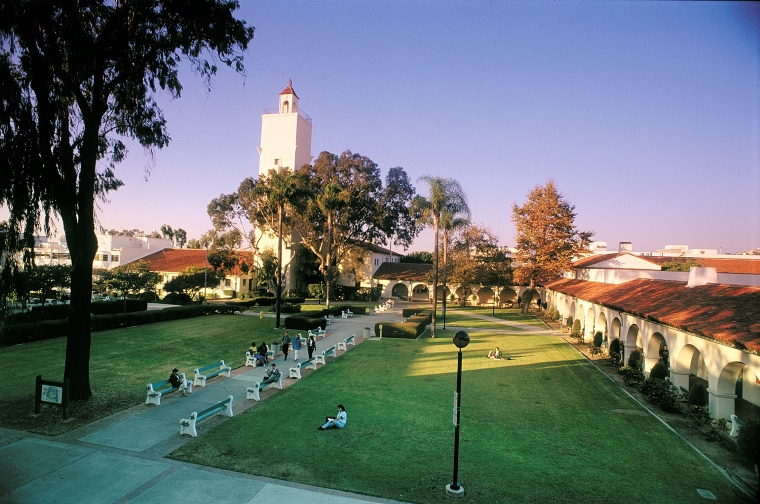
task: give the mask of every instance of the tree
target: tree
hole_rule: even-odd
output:
[[[54,291],[70,287],[71,281],[71,266],[67,265],[42,265],[38,266],[31,264],[24,269],[23,273],[26,277],[26,285],[29,291],[37,293],[42,301],[44,311],[44,301],[52,297]]]
[[[124,301],[124,310],[126,313],[126,299],[128,295],[144,292],[154,292],[158,283],[161,281],[161,275],[151,270],[149,264],[145,261],[140,260],[135,262],[128,263],[106,271],[101,276],[101,281],[109,285],[120,292]]]
[[[412,252],[401,257],[400,260],[401,263],[414,263],[429,264],[433,264],[433,254],[429,252],[425,251],[419,251],[417,252]]]
[[[177,228],[174,232],[174,242],[179,248],[183,248],[187,240],[187,232],[181,228]]]
[[[463,292],[462,301],[463,306],[467,296],[472,293],[471,285],[478,284],[485,288],[497,288],[512,284],[513,275],[511,264],[511,260],[499,246],[497,237],[486,227],[475,225],[469,225],[460,229],[457,233],[452,246],[451,273],[451,279],[462,285]]]
[[[173,242],[174,238],[174,232],[170,225],[165,224],[161,226],[160,230],[163,237]]]
[[[301,239],[301,243],[316,255],[325,282],[326,296],[326,306],[329,307],[334,283],[338,276],[337,266],[346,255],[363,255],[362,244],[371,243],[387,234],[381,227],[382,182],[377,165],[365,156],[346,151],[339,156],[328,152],[321,152],[312,166],[304,165],[295,172],[300,187],[307,196],[303,206],[293,210],[293,224]]]
[[[572,259],[586,252],[594,233],[587,231],[577,231],[575,224],[575,206],[566,201],[563,195],[558,192],[553,180],[549,179],[545,186],[537,186],[529,193],[523,206],[513,205],[512,219],[516,227],[516,249],[515,256],[517,281],[528,282],[529,286],[523,297],[522,313],[527,314],[537,283],[550,280],[570,268]]]
[[[130,137],[148,149],[165,147],[169,141],[165,119],[153,95],[159,87],[175,97],[180,97],[179,63],[185,58],[209,84],[220,62],[243,73],[242,53],[253,37],[253,29],[233,16],[239,2],[228,0],[195,0],[191,4],[166,0],[105,2],[98,0],[29,2],[22,0],[7,0],[0,3],[0,167],[0,201],[10,209],[9,227],[30,236],[42,222],[46,232],[52,214],[60,215],[72,258],[72,289],[64,377],[69,381],[71,400],[85,400],[91,397],[89,377],[92,264],[98,246],[95,234],[95,200],[122,185],[113,171],[128,152],[121,138]]]
[[[410,204],[414,197],[416,192],[408,176],[402,167],[394,167],[389,169],[389,173],[386,177],[386,184],[382,194],[380,203],[383,210],[380,215],[381,219],[380,226],[386,235],[389,244],[408,248],[421,230],[411,212]]]
[[[443,289],[442,310],[443,326],[445,330],[446,313],[448,252],[449,244],[449,234],[470,224],[470,213],[469,209],[466,205],[464,208],[448,208],[441,214],[440,223],[440,228],[442,232],[443,258]]]
[[[276,254],[273,249],[266,247],[259,256],[261,265],[257,273],[258,273],[257,277],[258,283],[266,285],[268,290],[276,290],[278,259]]]
[[[438,295],[437,291],[439,270],[439,233],[442,215],[447,213],[454,215],[468,209],[466,196],[457,180],[425,176],[419,179],[428,185],[429,197],[417,196],[412,202],[411,211],[420,226],[432,225],[434,229],[433,276],[433,313],[431,327],[431,337],[435,338],[437,303]]]
[[[205,288],[208,284],[216,285],[222,280],[222,276],[209,268],[197,266],[190,266],[180,272],[178,276],[165,283],[163,287],[164,291],[184,294],[188,294],[191,298],[195,298],[201,290]]]

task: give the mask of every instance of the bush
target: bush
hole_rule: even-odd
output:
[[[689,406],[704,407],[708,404],[708,393],[706,387],[701,383],[695,383],[689,391],[688,398],[688,402]]]
[[[180,293],[168,293],[162,300],[162,302],[168,304],[183,305],[187,305],[192,303],[192,299],[188,294]]]
[[[283,297],[283,301],[286,302],[293,304],[303,304],[305,301],[305,297],[289,296],[287,297]]]
[[[700,406],[690,405],[686,412],[686,417],[692,424],[701,425],[708,423],[710,420],[709,412],[707,410],[704,406]]]
[[[147,310],[147,302],[143,300],[133,299],[125,299],[127,300],[105,301],[99,301],[91,303],[91,314],[96,315],[100,315],[122,313],[129,313]]]
[[[572,326],[571,337],[577,338],[580,341],[584,340],[583,339],[583,332],[582,332],[580,320],[575,319]]]
[[[747,459],[751,463],[757,466],[760,465],[760,422],[753,420],[754,421],[749,421],[742,426],[738,436],[737,442],[741,452]]]
[[[601,347],[603,343],[603,334],[600,332],[596,332],[594,336],[594,346],[597,347]]]
[[[630,386],[640,383],[644,380],[644,375],[640,368],[634,368],[630,366],[624,366],[619,368],[618,372],[623,378],[626,384]]]
[[[665,411],[671,412],[678,411],[678,392],[675,386],[669,381],[662,379],[649,377],[651,378],[646,379],[639,389],[640,392],[651,400],[655,404]]]
[[[284,318],[284,324],[286,329],[305,330],[314,329],[318,327],[325,329],[327,324],[324,317],[306,317],[302,315],[298,316],[292,316]]]
[[[632,368],[638,369],[640,370],[642,366],[642,355],[639,350],[635,350],[630,353],[628,361],[628,366]]]
[[[566,321],[567,328],[570,329],[573,327],[573,323],[574,323],[573,317],[568,317]]]
[[[427,326],[423,317],[412,317],[406,321],[408,322],[396,323],[375,323],[375,334],[379,336],[380,334],[380,330],[379,325],[383,326],[382,336],[385,338],[397,338],[414,339],[424,332]]]
[[[283,313],[299,313],[301,309],[301,305],[286,302],[282,302],[280,312]],[[276,306],[274,306],[268,311],[272,312],[276,312]]]
[[[669,377],[669,371],[666,365],[662,361],[658,361],[653,367],[650,372],[650,378],[654,378],[658,379],[663,380]]]

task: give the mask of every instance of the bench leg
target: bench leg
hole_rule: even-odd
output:
[[[250,400],[261,401],[259,388],[258,383],[253,387],[250,387],[246,389],[246,398]]]
[[[180,422],[180,435],[188,434],[192,437],[197,437],[196,422],[196,416],[194,412],[189,419],[182,419]]]

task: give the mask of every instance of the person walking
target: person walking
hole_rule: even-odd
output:
[[[308,356],[310,360],[313,356],[313,355],[316,350],[316,340],[314,336],[309,336],[308,340],[307,341],[307,346]]]
[[[301,349],[303,340],[300,333],[297,333],[294,339],[293,340],[292,346],[294,357],[294,361],[298,361],[299,359],[299,350]]]
[[[287,331],[286,331],[282,339],[282,351],[284,355],[284,361],[287,361],[288,354],[291,341],[291,337],[289,336]]]

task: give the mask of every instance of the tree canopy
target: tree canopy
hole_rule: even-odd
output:
[[[0,199],[9,208],[9,226],[13,236],[31,236],[41,225],[47,232],[50,218],[55,213],[61,218],[72,260],[72,291],[64,376],[70,382],[71,400],[89,399],[90,311],[92,264],[97,248],[95,233],[95,200],[122,185],[115,175],[115,166],[127,155],[124,138],[131,138],[145,148],[163,148],[170,140],[162,111],[154,95],[160,88],[177,99],[182,93],[178,67],[184,59],[209,83],[220,63],[243,73],[243,53],[253,36],[253,29],[233,16],[239,2],[226,0],[104,2],[100,0],[25,1],[7,0],[0,3]]]
[[[523,300],[523,311],[526,312],[537,283],[551,280],[571,267],[571,262],[574,258],[587,252],[593,233],[589,231],[579,231],[575,225],[575,207],[558,192],[553,180],[549,179],[545,186],[537,186],[528,194],[526,202],[521,206],[513,205],[512,219],[516,227],[516,251],[514,257],[516,266],[515,277],[520,282],[529,283],[529,288]]]

